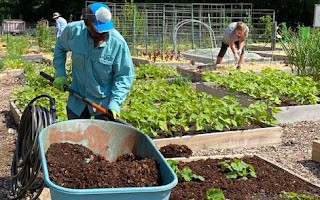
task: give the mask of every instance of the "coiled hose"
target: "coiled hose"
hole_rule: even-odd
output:
[[[8,199],[21,199],[28,196],[33,200],[37,199],[40,195],[44,187],[44,182],[41,176],[41,161],[39,153],[38,140],[38,136],[41,130],[51,124],[55,123],[56,118],[55,99],[47,95],[39,95],[30,102],[25,109],[21,117],[20,123],[18,129],[18,134],[16,142],[16,148],[13,157],[11,168],[11,190],[9,195],[8,193]],[[50,108],[49,110],[42,106],[34,105],[34,102],[41,98],[48,98],[50,103]]]

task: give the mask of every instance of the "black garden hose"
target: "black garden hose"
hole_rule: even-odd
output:
[[[44,187],[44,182],[40,172],[41,170],[41,161],[39,153],[38,140],[38,136],[41,130],[51,124],[55,123],[56,118],[55,99],[47,95],[39,95],[30,102],[25,109],[21,117],[20,123],[18,129],[18,134],[16,142],[16,148],[14,152],[11,168],[11,190],[9,195],[8,193],[8,199],[21,199],[27,196],[32,200],[38,199]],[[38,105],[34,105],[34,102],[41,98],[48,98],[50,102],[50,110]]]

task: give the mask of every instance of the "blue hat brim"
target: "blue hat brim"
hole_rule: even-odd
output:
[[[100,22],[95,20],[96,22],[94,24],[96,30],[101,33],[103,32],[107,32],[114,29],[114,25],[113,25],[112,21],[110,21],[107,23],[100,23]]]

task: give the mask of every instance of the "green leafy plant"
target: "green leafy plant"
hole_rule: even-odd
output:
[[[234,70],[228,74],[220,74],[209,71],[204,72],[203,80],[210,82],[214,82],[218,84],[226,87],[231,91],[235,91],[246,94],[257,100],[264,100],[268,105],[273,106],[292,105],[299,105],[316,104],[320,99],[318,95],[320,87],[319,88],[319,83],[313,80],[309,77],[301,77],[275,69],[267,68],[260,73],[256,73],[252,71],[244,72]]]
[[[178,77],[179,75],[178,71],[174,68],[169,66],[163,65],[158,66],[153,64],[147,63],[149,64],[141,64],[137,67],[135,69],[135,77],[137,80],[141,79],[145,80],[152,79],[162,79],[169,78]]]
[[[260,17],[260,22],[264,27],[264,32],[263,36],[266,42],[267,42],[271,39],[272,35],[272,19],[270,15],[268,15]]]
[[[164,80],[151,81],[146,84],[139,84],[135,82],[126,100],[123,105],[121,113],[122,118],[152,137],[156,138],[159,133],[165,134],[169,137],[175,136],[175,134],[186,134],[190,131],[197,132],[205,132],[231,130],[236,129],[245,125],[254,124],[260,119],[269,124],[274,123],[275,119],[266,112],[267,108],[266,104],[262,102],[254,102],[250,107],[243,107],[238,100],[233,97],[227,96],[223,98],[218,98],[203,92],[197,92],[192,85],[184,84],[180,85],[176,84],[171,84]]]
[[[320,80],[320,64],[319,49],[317,48],[320,44],[320,33],[319,29],[315,28],[306,27],[300,26],[296,32],[291,30],[287,31],[287,36],[280,40],[283,49],[288,57],[289,63],[290,68],[291,67],[292,71],[296,73],[300,76],[309,76],[316,80]]]
[[[191,180],[195,180],[204,181],[205,179],[205,178],[199,175],[193,173],[191,169],[187,166],[184,166],[181,171],[178,166],[178,164],[179,162],[176,160],[167,160],[168,163],[173,170],[177,176],[179,180],[179,181],[184,182],[190,182]]]
[[[13,36],[9,35],[7,39],[7,52],[11,54],[15,54],[19,55],[24,54],[27,52],[28,48],[32,47],[28,40],[28,37],[24,36]]]
[[[53,32],[50,27],[45,26],[43,23],[38,23],[36,27],[37,33],[37,40],[39,47],[41,47],[49,50],[55,44],[56,40],[56,35],[51,33]]]
[[[206,193],[206,196],[208,200],[226,200],[225,196],[224,195],[223,190],[222,190],[219,188],[213,188],[209,189]]]
[[[250,164],[245,163],[245,162],[240,159],[235,159],[231,162],[230,160],[225,160],[219,163],[219,168],[220,166],[223,171],[227,172],[226,177],[229,179],[235,179],[240,178],[247,181],[248,177],[252,177],[257,178],[254,167]]]
[[[314,198],[312,195],[303,194],[299,194],[294,192],[289,192],[283,191],[280,195],[280,197],[290,200],[315,200],[315,196]]]
[[[68,94],[67,92],[63,92],[54,87],[48,80],[39,75],[39,71],[43,71],[49,74],[54,74],[54,69],[52,66],[48,66],[43,64],[40,65],[36,68],[33,63],[29,62],[27,63],[29,64],[24,66],[28,68],[26,68],[25,73],[25,80],[24,78],[25,83],[23,87],[18,88],[14,91],[12,96],[15,102],[18,107],[22,112],[32,99],[39,95],[46,94],[56,99],[56,106],[58,121],[62,121],[67,119],[66,114],[66,103]],[[38,105],[49,108],[49,102],[45,99],[41,99],[34,103]]]

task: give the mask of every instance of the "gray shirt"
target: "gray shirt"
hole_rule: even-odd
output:
[[[226,29],[225,29],[222,42],[228,45],[229,45],[230,39],[233,39],[235,41],[239,41],[240,39],[241,38],[236,35],[236,30],[235,30],[237,23],[238,22],[234,22],[230,23]],[[249,29],[247,25],[246,24],[246,28],[245,32],[244,37],[247,37],[248,35]]]

